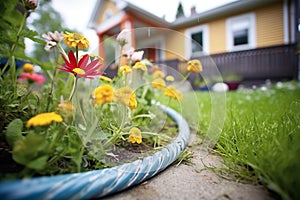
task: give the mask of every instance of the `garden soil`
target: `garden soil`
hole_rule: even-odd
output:
[[[196,140],[194,135],[192,135],[190,141],[189,148],[194,152],[192,160],[193,165],[181,164],[178,166],[172,165],[154,177],[140,184],[116,194],[101,198],[108,200],[178,200],[229,200],[263,200],[274,199],[271,193],[262,186],[257,184],[243,183],[236,181],[222,178],[214,172],[204,167],[204,163],[207,166],[222,166],[221,158],[217,155],[202,150],[201,145],[192,145]]]

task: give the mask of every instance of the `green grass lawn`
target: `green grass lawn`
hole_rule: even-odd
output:
[[[229,172],[238,175],[239,178],[263,183],[270,189],[278,194],[284,199],[299,199],[300,179],[300,88],[293,84],[289,83],[280,88],[275,87],[265,90],[244,90],[226,93],[226,114],[225,123],[216,146],[216,151],[224,158],[224,162],[228,168]],[[209,93],[197,93],[198,100],[205,105],[200,107],[200,112],[205,113],[200,121],[210,121],[209,117],[211,108]],[[207,127],[200,127],[200,133],[205,133]]]
[[[283,199],[300,199],[300,95],[300,87],[298,83],[284,83],[281,87],[275,86],[268,88],[252,90],[246,89],[233,92],[228,92],[221,98],[226,98],[226,105],[223,109],[224,123],[215,146],[213,150],[223,157],[226,168],[221,170],[223,175],[232,177],[232,174],[238,180],[259,183],[264,185]],[[199,131],[200,137],[204,137],[209,131],[210,124],[217,124],[222,125],[222,123],[217,123],[215,119],[211,120],[214,112],[223,114],[221,110],[212,108],[219,106],[212,100],[215,94],[211,92],[196,92],[200,113]],[[188,98],[192,98],[188,94]]]

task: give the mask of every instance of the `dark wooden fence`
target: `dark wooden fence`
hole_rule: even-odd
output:
[[[271,80],[297,79],[298,75],[298,62],[297,47],[294,43],[289,45],[284,45],[240,51],[234,52],[215,54],[208,56],[204,56],[192,58],[193,59],[199,59],[204,67],[203,73],[206,76],[214,75],[217,69],[223,76],[227,74],[235,74],[241,76],[244,81],[253,81],[270,79]],[[175,59],[173,60],[166,60],[161,63],[176,69],[181,72],[186,62]]]

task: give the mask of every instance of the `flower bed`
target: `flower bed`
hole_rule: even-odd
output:
[[[104,71],[103,58],[90,54],[86,50],[89,46],[89,41],[82,34],[69,32],[61,33],[57,31],[42,35],[44,42],[35,38],[35,40],[45,45],[45,54],[49,53],[52,57],[52,64],[44,66],[42,62],[39,71],[33,63],[27,62],[20,70],[16,70],[15,59],[19,54],[16,50],[22,37],[22,32],[25,25],[27,13],[31,8],[24,5],[25,11],[14,42],[7,55],[7,62],[1,72],[1,78],[0,95],[2,104],[1,127],[4,131],[1,137],[1,150],[0,155],[4,164],[1,168],[1,180],[14,179],[84,172],[106,168],[121,164],[118,157],[122,157],[121,151],[129,149],[138,152],[138,157],[143,157],[167,146],[172,142],[177,131],[170,120],[157,106],[152,104],[153,100],[158,101],[163,96],[172,101],[181,102],[184,97],[181,91],[177,89],[178,85],[173,84],[174,78],[164,73],[161,68],[151,64],[147,59],[143,59],[143,51],[132,49],[127,42],[126,33],[130,30],[124,30],[116,37],[121,55],[118,65],[118,74],[112,78],[107,77]],[[202,71],[202,66],[199,60],[188,61],[186,80],[190,73],[198,73]],[[123,164],[127,159],[121,159]]]
[[[118,68],[116,76],[109,78],[105,72],[106,67],[103,58],[88,52],[89,40],[79,33],[53,31],[42,35],[43,40],[36,37],[38,33],[30,30],[26,27],[26,16],[37,6],[27,5],[25,1],[11,0],[24,8],[19,20],[14,21],[15,25],[11,30],[7,29],[7,43],[3,38],[7,52],[0,52],[1,59],[6,61],[0,72],[0,107],[1,111],[0,120],[0,127],[2,131],[0,139],[0,158],[1,162],[0,173],[0,196],[5,199],[49,199],[94,198],[117,192],[146,180],[163,170],[176,160],[185,148],[189,135],[189,126],[181,115],[168,107],[169,103],[177,102],[181,107],[185,95],[178,89],[181,83],[186,80],[191,73],[199,73],[203,70],[199,60],[188,61],[187,68],[188,73],[178,82],[174,82],[174,77],[166,74],[164,70],[148,61],[144,56],[144,52],[130,47],[126,36],[129,30],[124,30],[114,38],[119,44],[120,59],[115,62]],[[43,53],[51,58],[47,64],[26,56],[22,42],[24,38],[30,38],[45,47]],[[5,2],[3,4],[7,13],[3,13],[8,20],[13,14],[14,7]],[[23,66],[17,66],[16,59],[23,61]],[[166,106],[160,105],[161,98],[165,101]],[[13,23],[9,20],[2,23],[6,25]],[[10,34],[14,36],[10,41]]]
[[[95,198],[104,196],[127,188],[150,178],[158,173],[175,161],[186,145],[190,134],[188,125],[181,115],[169,108],[162,105],[157,105],[162,109],[175,121],[178,126],[178,135],[175,140],[160,151],[150,156],[145,157],[130,163],[125,164],[110,168],[80,173],[61,175],[49,177],[44,177],[7,182],[0,183],[0,194],[3,199],[14,199],[18,198],[27,199],[68,199],[72,198],[81,199]]]

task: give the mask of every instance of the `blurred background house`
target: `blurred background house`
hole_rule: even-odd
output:
[[[200,13],[196,13],[196,7],[191,7],[191,16],[185,16],[179,3],[175,22],[170,22],[132,4],[121,0],[98,0],[89,21],[89,27],[95,30],[99,39],[99,54],[105,58],[108,67],[119,59],[120,52],[114,50],[116,45],[114,39],[119,32],[124,29],[132,29],[129,43],[133,48],[145,51],[144,57],[155,63],[162,63],[184,73],[184,66],[186,61],[195,58],[200,59],[204,67],[204,73],[213,73],[211,65],[216,65],[225,79],[229,75],[234,75],[243,79],[244,83],[269,79],[271,80],[298,79],[298,67],[297,44],[299,40],[298,24],[299,14],[299,4],[297,0],[240,0]]]

